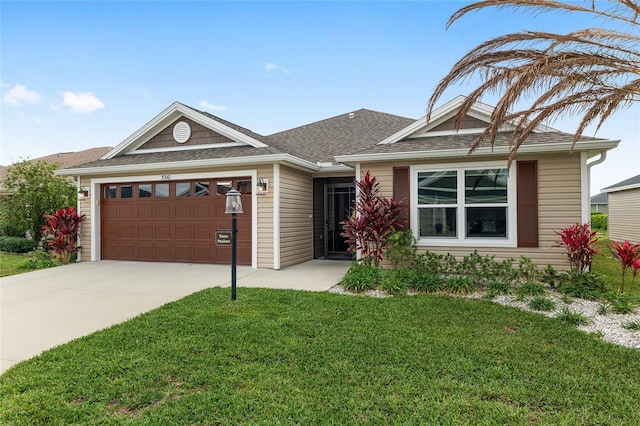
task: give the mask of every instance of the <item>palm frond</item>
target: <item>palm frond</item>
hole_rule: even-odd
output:
[[[504,35],[483,42],[458,61],[435,88],[427,106],[427,119],[429,119],[436,103],[448,88],[476,76],[483,82],[468,95],[456,117],[457,129],[473,105],[487,95],[496,94],[500,96],[491,117],[491,123],[470,148],[470,153],[487,140],[493,148],[498,133],[509,127],[513,129],[510,145],[509,165],[519,148],[540,125],[551,123],[558,118],[569,115],[581,118],[573,139],[574,145],[588,126],[595,125],[596,132],[613,113],[640,101],[640,37],[638,33],[606,28],[587,28],[565,34],[537,31],[526,31]],[[485,0],[463,7],[450,18],[448,26],[470,12],[488,7],[524,9],[536,13],[556,11],[588,13],[629,26],[637,32],[640,28],[640,3],[629,0],[616,0],[614,6],[603,9],[596,7],[596,2],[590,2],[590,8],[575,3],[550,0]],[[523,104],[529,105],[524,108],[518,106]]]

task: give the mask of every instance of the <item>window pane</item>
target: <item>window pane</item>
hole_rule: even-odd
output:
[[[109,185],[105,187],[105,192],[104,197],[108,199],[111,199],[116,198],[116,185]]]
[[[441,171],[439,172],[422,172],[418,173],[418,204],[457,204],[457,171]]]
[[[507,173],[506,169],[488,169],[484,170],[465,170],[465,204],[471,204],[496,203],[507,203]]]
[[[167,183],[163,183],[161,184],[156,184],[155,187],[155,197],[162,198],[163,198],[169,197],[169,184]]]
[[[190,196],[191,184],[188,182],[186,182],[181,183],[176,183],[176,196],[179,197],[186,197]]]
[[[252,188],[251,181],[245,180],[241,180],[237,182],[237,190],[242,194],[251,194],[252,192]]]
[[[208,182],[196,182],[195,185],[195,196],[208,196],[210,193],[209,186],[210,188],[210,183]]]
[[[121,185],[120,188],[120,194],[121,198],[132,198],[133,194],[133,186],[131,185]]]
[[[457,208],[453,207],[436,207],[432,208],[419,208],[420,236],[435,237],[456,237],[456,218]]]
[[[232,189],[232,185],[231,181],[226,181],[228,182],[216,182],[216,193],[219,195],[226,195],[226,193]]]
[[[466,207],[467,237],[485,237],[494,238],[498,237],[506,238],[507,218],[507,207]]]
[[[152,185],[150,184],[143,184],[139,185],[139,197],[142,198],[147,198],[152,196]]]

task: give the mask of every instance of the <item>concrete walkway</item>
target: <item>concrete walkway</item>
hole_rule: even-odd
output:
[[[26,273],[0,279],[0,373],[16,363],[37,355],[42,351],[121,322],[205,288],[230,286],[230,265],[214,265],[105,261],[95,262],[86,262]],[[240,266],[237,270],[238,295],[246,287],[259,287],[316,291],[324,291],[338,283],[349,267],[349,262],[316,260],[278,270],[256,269]]]

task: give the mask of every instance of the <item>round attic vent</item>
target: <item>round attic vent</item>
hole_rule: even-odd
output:
[[[188,141],[191,135],[191,127],[187,122],[181,121],[174,126],[173,130],[173,134],[174,140],[178,143],[184,143]]]

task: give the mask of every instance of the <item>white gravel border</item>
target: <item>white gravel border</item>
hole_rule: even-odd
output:
[[[610,312],[605,315],[598,314],[598,309],[602,302],[573,298],[569,304],[565,303],[559,293],[551,292],[544,296],[556,301],[556,308],[550,312],[532,310],[527,304],[530,297],[523,301],[518,301],[516,296],[510,295],[500,295],[488,300],[502,305],[515,307],[550,317],[554,317],[561,310],[565,307],[572,311],[581,313],[589,319],[589,324],[577,327],[582,331],[599,334],[603,340],[629,348],[640,349],[640,331],[624,329],[622,325],[631,322],[640,322],[640,313],[636,312],[629,314],[617,314]],[[357,294],[373,297],[391,297],[387,294],[377,290],[371,290]],[[345,291],[339,284],[327,290],[330,292],[351,295],[356,294]],[[482,298],[485,293],[475,293],[465,297],[474,298]]]

